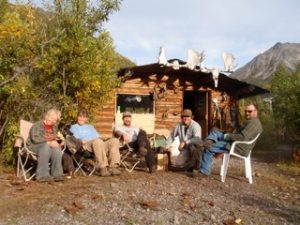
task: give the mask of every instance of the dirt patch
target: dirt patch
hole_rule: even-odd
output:
[[[292,170],[254,158],[252,162],[253,166],[254,182],[251,186],[244,177],[243,162],[234,158],[230,163],[228,175],[224,184],[219,178],[220,160],[215,160],[214,165],[213,176],[206,178],[191,178],[180,172],[158,172],[154,174],[149,174],[143,171],[125,172],[119,177],[112,177],[104,178],[96,176],[87,177],[79,176],[73,179],[62,182],[40,183],[32,181],[26,183],[19,180],[11,172],[5,171],[0,174],[0,224],[6,225],[17,224],[47,225],[66,224],[153,224],[157,225],[178,224],[300,224],[300,173],[299,168]]]

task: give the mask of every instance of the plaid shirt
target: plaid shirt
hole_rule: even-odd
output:
[[[46,132],[44,126],[44,120],[36,122],[31,128],[30,131],[29,136],[26,143],[29,149],[32,145],[42,143],[47,141],[45,137],[46,136]],[[54,126],[53,133],[51,134],[57,134],[57,126]]]

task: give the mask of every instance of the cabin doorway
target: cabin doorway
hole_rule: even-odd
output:
[[[209,96],[209,92],[205,91],[185,91],[184,94],[183,109],[191,109],[193,113],[194,117],[193,119],[200,124],[200,125],[202,129],[202,139],[204,139],[208,134],[208,125],[209,105],[208,107],[209,100],[208,102]]]

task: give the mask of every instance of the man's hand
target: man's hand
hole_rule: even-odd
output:
[[[181,142],[178,148],[180,150],[178,151],[182,151],[185,145],[185,142]]]
[[[128,143],[129,141],[129,136],[125,134],[123,134],[123,139],[125,143]]]
[[[229,133],[225,133],[224,135],[224,139],[225,141],[229,141]]]
[[[55,134],[51,134],[47,133],[45,135],[45,139],[48,143],[49,142],[53,141],[57,139],[57,136]]]
[[[85,140],[81,140],[82,145],[84,145],[89,142]]]
[[[60,146],[60,144],[55,140],[51,141],[48,141],[47,144],[52,148],[59,148]]]

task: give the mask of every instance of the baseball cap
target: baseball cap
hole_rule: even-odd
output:
[[[187,109],[183,110],[183,111],[181,115],[183,117],[192,117],[192,111],[190,109]]]
[[[123,113],[122,118],[127,117],[131,117],[132,116],[130,112],[127,111]]]

